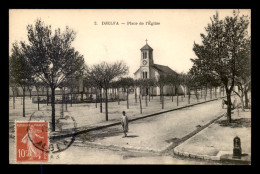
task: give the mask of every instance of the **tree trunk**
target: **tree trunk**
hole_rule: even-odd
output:
[[[206,102],[207,94],[207,83],[206,85],[205,89],[206,87],[205,92],[205,100]]]
[[[129,109],[129,101],[128,97],[129,93],[128,88],[126,89],[127,91],[127,109]]]
[[[147,93],[146,93],[145,97],[146,107],[148,106]]]
[[[64,112],[64,95],[62,87],[61,90],[62,93],[61,96],[62,96],[61,105],[60,118],[63,118]]]
[[[202,92],[203,88],[201,86],[201,100],[203,95],[202,94]]]
[[[227,88],[227,85],[226,87],[227,101],[228,105],[227,106],[227,119],[228,123],[231,123],[231,102],[232,104],[231,99],[231,89],[230,92]]]
[[[140,114],[142,114],[142,106],[141,93],[141,88],[140,86],[139,96],[140,110]]]
[[[49,89],[47,87],[47,104],[48,106],[49,98]]]
[[[179,98],[178,90],[178,86],[176,89],[177,101],[177,107],[179,103],[178,96]]]
[[[64,93],[65,101],[65,106],[67,112],[67,97],[68,99],[66,92]]]
[[[83,103],[83,90],[81,93],[81,100]],[[84,88],[83,87],[83,89],[84,89]]]
[[[135,88],[135,103],[137,103],[137,91],[136,93],[137,88]]]
[[[98,89],[96,88],[95,90],[96,92],[95,105],[97,109],[97,105],[98,95]]]
[[[52,131],[55,131],[55,88],[52,87],[51,90],[51,100],[52,114]]]
[[[161,93],[162,101],[162,109],[164,109],[164,98],[163,91],[163,87],[162,87],[161,91],[162,95]]]
[[[114,88],[112,88],[112,101],[114,101],[114,95],[115,97],[114,92]]]
[[[160,86],[160,102],[162,102],[162,88]]]
[[[212,99],[212,87],[210,87],[210,99]]]
[[[38,112],[40,110],[39,107],[39,91],[37,89],[37,98],[38,108]]]
[[[118,96],[118,105],[120,105],[120,99],[119,92],[119,88],[117,88]]]
[[[149,94],[149,103],[150,101],[150,87],[148,88],[149,92],[148,90]]]
[[[72,97],[73,99],[72,94],[72,90],[70,91],[71,97],[71,101],[70,99],[71,103],[71,108],[72,106]]]
[[[108,99],[107,88],[105,88],[105,107],[106,117],[106,121],[108,121]]]
[[[15,109],[15,91],[13,89],[13,109]]]
[[[93,91],[91,86],[90,91],[90,101],[92,104],[93,100]]]
[[[153,86],[152,88],[152,100],[153,98]]]
[[[112,88],[114,89],[114,101],[116,101],[116,94],[117,96],[116,88]]]
[[[214,93],[215,97],[216,98],[217,98],[216,87],[214,87],[215,95]]]
[[[248,95],[248,90],[244,90],[245,102],[245,108],[248,109],[249,108],[249,104],[248,106],[249,102]]]
[[[100,88],[100,113],[102,113],[102,88]]]
[[[190,93],[189,91],[188,98],[188,104],[190,104]]]
[[[195,93],[197,101],[198,102],[200,100],[198,100],[197,87],[195,89]]]
[[[173,86],[172,88],[172,103],[173,101]]]
[[[25,86],[23,89],[23,117],[25,117]]]
[[[186,93],[185,87],[186,89],[185,85],[183,86],[184,92],[184,99],[185,97],[185,91]]]

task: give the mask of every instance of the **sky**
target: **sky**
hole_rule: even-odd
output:
[[[154,63],[168,66],[177,72],[188,72],[192,65],[190,58],[196,57],[192,49],[194,42],[201,43],[200,33],[205,33],[205,28],[210,21],[210,18],[218,12],[221,20],[226,16],[232,16],[233,9],[140,9],[116,9],[99,9],[93,10],[77,9],[73,10],[59,9],[11,9],[9,12],[9,52],[11,52],[11,45],[16,41],[28,41],[26,26],[30,24],[34,24],[37,19],[43,20],[46,25],[51,25],[53,30],[59,28],[64,31],[66,26],[72,29],[76,32],[76,38],[72,46],[84,56],[85,63],[89,66],[99,63],[103,61],[112,62],[123,60],[129,67],[129,72],[128,76],[134,77],[133,73],[139,68],[140,64],[141,54],[140,50],[146,43],[146,38],[148,43],[153,49],[153,53]],[[243,9],[240,13],[251,17],[251,10]],[[101,25],[106,22],[111,24],[118,22],[119,25]],[[148,25],[153,22],[156,25]],[[139,24],[143,21],[143,25]],[[250,26],[249,28],[249,36],[250,34]]]

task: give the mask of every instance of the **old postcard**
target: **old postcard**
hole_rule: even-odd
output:
[[[251,165],[251,9],[79,9],[9,9],[9,16],[9,164],[16,164],[143,164],[190,165]]]

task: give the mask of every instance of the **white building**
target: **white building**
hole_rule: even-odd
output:
[[[157,78],[161,75],[175,75],[178,73],[176,72],[167,66],[156,64],[154,63],[153,54],[153,50],[147,43],[140,49],[141,51],[140,66],[139,68],[134,74],[135,79],[145,79],[154,78],[159,79]],[[172,95],[172,92],[175,96],[175,90],[172,90],[172,87],[168,86],[164,86],[163,91],[164,95]],[[160,95],[160,91],[159,87],[149,89],[152,91],[150,93],[154,95]],[[179,86],[178,91],[179,94],[183,94],[184,88],[183,86]],[[142,92],[143,94],[148,93],[148,89],[144,89]],[[139,89],[137,89],[137,93],[139,93]]]

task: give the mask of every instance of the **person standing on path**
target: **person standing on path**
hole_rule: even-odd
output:
[[[126,133],[128,132],[128,118],[125,114],[125,111],[123,111],[122,114],[123,114],[121,118],[121,123],[123,130],[124,134],[123,138],[128,136],[127,135]]]

